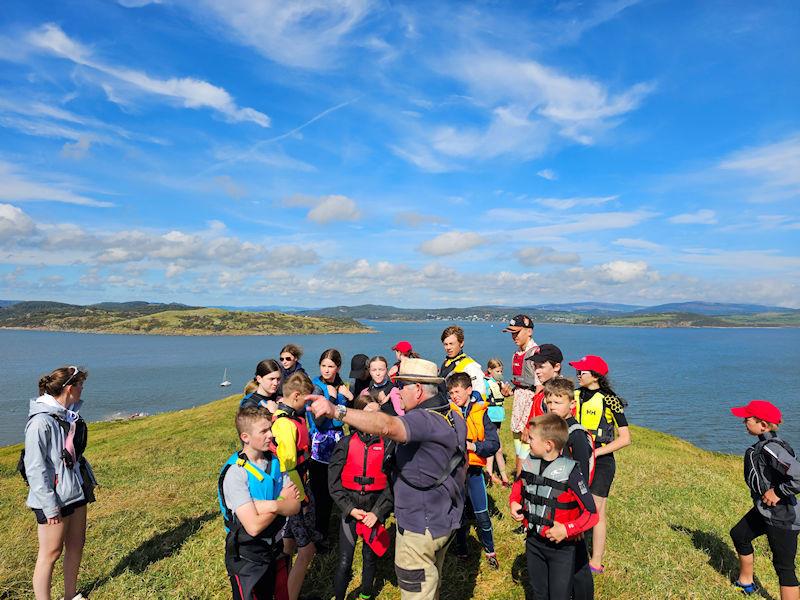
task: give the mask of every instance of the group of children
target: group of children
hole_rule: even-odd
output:
[[[281,350],[280,361],[261,360],[239,406],[235,422],[241,447],[223,464],[218,481],[218,498],[226,530],[225,561],[234,600],[297,600],[314,555],[327,549],[331,507],[340,509],[338,552],[333,581],[336,600],[346,598],[358,538],[363,539],[360,599],[373,598],[377,562],[392,543],[385,525],[393,509],[392,481],[394,441],[343,426],[336,418],[315,418],[306,409],[308,398],[323,396],[333,403],[402,416],[403,408],[391,375],[407,357],[416,357],[408,341],[395,345],[397,361],[392,367],[383,357],[353,359],[351,376],[359,380],[357,396],[340,376],[341,354],[332,348],[319,357],[320,376],[310,379],[299,361],[303,351],[292,343]],[[524,415],[520,435],[515,437],[516,466],[512,485],[506,472],[498,430],[502,427],[509,387],[503,380],[503,361],[492,359],[477,386],[472,359],[463,352],[463,330],[452,326],[441,335],[447,355],[442,370],[450,370],[441,393],[449,395],[451,411],[464,417],[467,433],[464,495],[468,508],[455,535],[454,554],[466,558],[470,512],[489,567],[499,569],[486,488],[493,483],[510,486],[510,516],[522,526],[530,588],[535,599],[593,599],[593,576],[603,572],[602,555],[605,545],[605,505],[615,473],[614,452],[631,442],[621,400],[607,384],[608,365],[599,357],[590,355],[569,363],[576,369],[578,386],[561,375],[562,352],[552,344],[520,348],[524,363],[514,360],[515,382],[530,361],[535,379],[527,394],[514,395],[514,413]],[[32,401],[20,469],[31,485],[27,503],[38,520],[40,550],[34,577],[35,598],[49,598],[53,565],[65,547],[65,598],[81,600],[75,585],[86,526],[86,503],[93,501],[94,474],[82,455],[87,444],[78,413],[86,370],[65,366],[40,379],[40,397]],[[795,563],[800,518],[800,465],[792,448],[776,434],[783,415],[768,401],[755,400],[732,411],[758,441],[745,452],[745,478],[755,505],[730,531],[741,565],[735,586],[746,594],[756,593],[753,540],[764,534],[768,538],[783,600],[799,600]],[[583,534],[593,531],[590,554]]]

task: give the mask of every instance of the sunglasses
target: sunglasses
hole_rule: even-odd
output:
[[[404,387],[414,385],[419,385],[418,382],[413,382],[407,381],[397,380],[393,383],[398,390],[402,390]]]
[[[72,374],[71,374],[62,386],[62,389],[69,385],[72,380],[80,373],[80,369],[76,366],[72,366],[67,367],[73,370]]]
[[[279,361],[280,360],[282,362],[288,362],[294,360],[294,358],[293,356],[289,356],[287,357],[280,357]]]

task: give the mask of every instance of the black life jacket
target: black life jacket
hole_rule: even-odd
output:
[[[527,529],[529,533],[543,534],[543,527],[552,527],[555,521],[565,523],[576,519],[580,513],[580,507],[577,500],[565,501],[558,498],[568,490],[568,480],[573,469],[577,467],[577,463],[573,460],[560,456],[542,469],[543,460],[536,458],[528,457],[523,462],[523,469],[519,477],[523,480],[522,496],[524,513],[527,523]]]

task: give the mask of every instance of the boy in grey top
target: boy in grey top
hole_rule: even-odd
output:
[[[402,600],[438,598],[444,557],[455,532],[459,527],[464,506],[464,455],[466,444],[466,425],[461,415],[450,409],[447,398],[439,394],[439,384],[443,382],[434,363],[421,359],[410,358],[403,361],[395,378],[405,413],[401,418],[378,412],[367,412],[334,405],[321,396],[308,396],[313,403],[309,409],[318,417],[337,418],[361,431],[381,435],[399,443],[396,450],[395,511],[398,526],[395,550],[395,567]]]

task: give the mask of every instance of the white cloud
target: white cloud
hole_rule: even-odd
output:
[[[18,168],[12,164],[0,161],[0,179],[2,183],[0,187],[0,200],[21,202],[32,201],[48,201],[95,207],[109,207],[114,206],[111,202],[100,201],[78,194],[66,189],[64,185],[56,185],[35,181],[30,178],[18,173]]]
[[[93,51],[67,36],[56,24],[48,23],[28,35],[28,41],[38,48],[92,69],[127,85],[129,89],[166,99],[192,109],[209,108],[217,111],[227,119],[234,122],[250,121],[262,127],[269,127],[270,121],[268,116],[252,108],[246,107],[240,108],[227,91],[208,82],[190,77],[161,79],[151,77],[143,72],[108,64],[92,58]]]
[[[710,225],[718,223],[715,211],[708,209],[701,209],[693,213],[685,213],[673,216],[667,219],[670,223],[677,224],[701,224]]]
[[[568,210],[580,206],[599,206],[617,199],[619,195],[609,195],[611,196],[593,197],[552,198],[538,198],[534,200],[534,205],[541,205],[558,210]]]
[[[619,238],[611,242],[615,245],[621,246],[625,248],[640,250],[659,251],[664,249],[663,245],[646,240],[633,238]]]
[[[529,247],[518,250],[515,254],[517,260],[522,264],[529,267],[542,265],[555,264],[561,265],[578,263],[581,259],[577,253],[565,252],[560,252],[548,247]]]
[[[222,29],[239,42],[252,47],[268,58],[285,65],[311,69],[319,69],[335,66],[339,49],[372,9],[372,2],[368,0],[297,0],[290,2],[278,0],[187,0],[184,5],[210,24],[213,30]]]
[[[395,216],[395,220],[411,228],[417,228],[425,225],[442,224],[447,222],[447,219],[437,215],[420,213],[415,211],[400,211]]]
[[[563,219],[550,219],[553,223],[506,231],[517,239],[537,239],[550,238],[591,231],[598,231],[612,229],[623,229],[635,226],[654,217],[657,213],[645,210],[573,214]],[[535,223],[547,222],[547,211],[504,209],[491,209],[485,213],[489,221],[520,223],[528,222]]]
[[[117,3],[124,7],[129,8],[138,8],[152,4],[161,4],[161,0],[117,0]]]
[[[538,171],[536,175],[540,177],[550,181],[554,181],[558,179],[557,174],[553,170],[549,169],[543,169]]]
[[[800,197],[800,134],[795,133],[780,142],[745,149],[734,153],[719,163],[720,170],[737,172],[753,179],[759,183],[759,187],[752,191],[752,201],[773,201]]]
[[[65,143],[60,153],[63,157],[77,160],[81,160],[87,155],[91,145],[91,139],[87,136],[82,136],[74,143]]]
[[[487,241],[485,237],[475,232],[459,231],[451,231],[439,235],[420,244],[419,249],[423,253],[434,256],[442,256],[464,252],[485,244]]]
[[[618,284],[629,283],[644,279],[652,279],[656,277],[654,273],[650,271],[646,262],[642,261],[627,261],[619,260],[606,263],[599,266],[594,269],[602,281],[614,284]]]
[[[10,239],[24,237],[31,234],[35,229],[35,225],[32,219],[19,208],[8,204],[0,204],[0,241],[4,242]]]
[[[307,214],[307,218],[314,222],[322,224],[337,221],[355,221],[361,219],[361,213],[355,201],[343,195],[330,195],[317,198],[298,194],[282,201],[283,206],[294,207],[307,207],[311,209]]]

